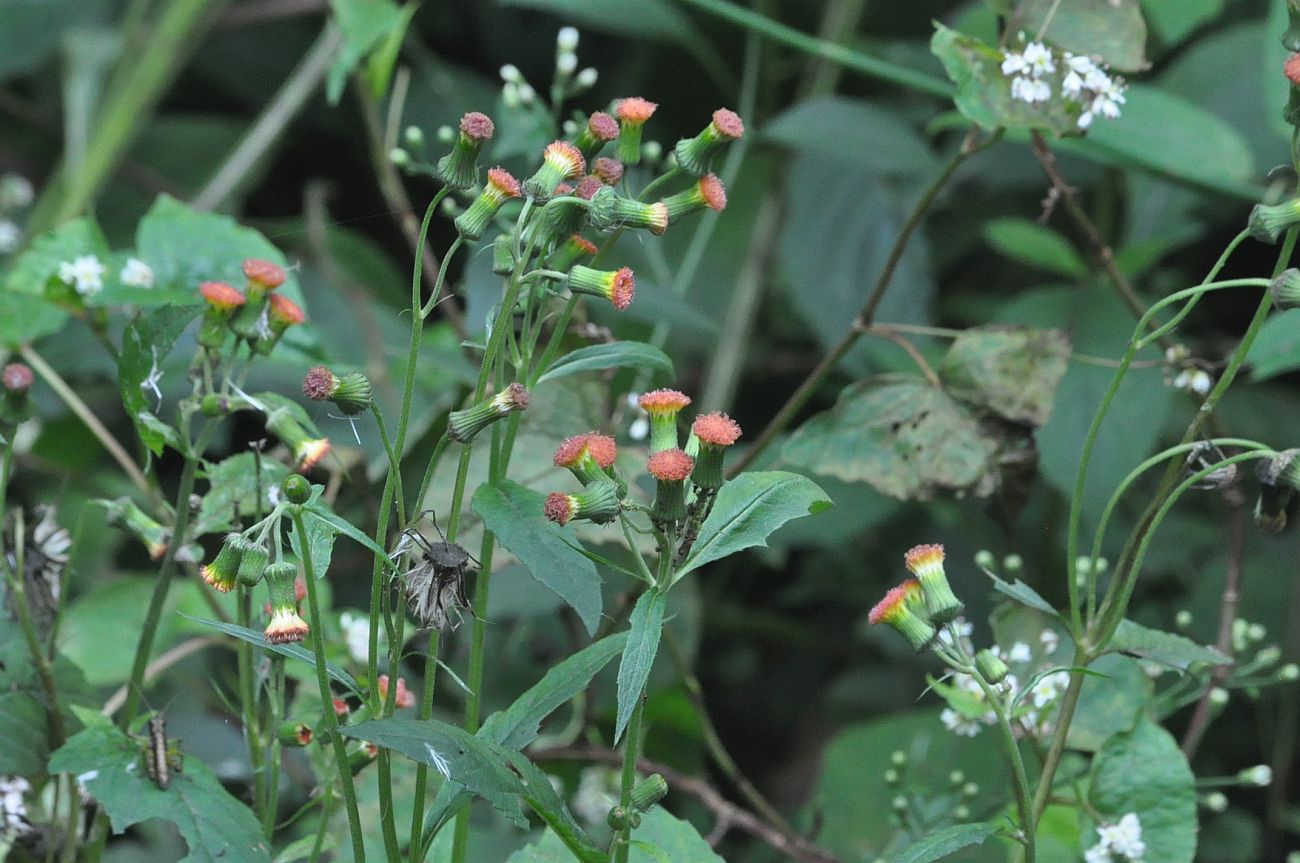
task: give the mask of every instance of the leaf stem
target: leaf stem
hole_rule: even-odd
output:
[[[338,730],[338,721],[328,680],[327,663],[322,632],[324,622],[319,609],[316,575],[312,558],[310,538],[305,528],[301,506],[291,506],[294,528],[298,535],[302,556],[310,619],[310,633],[314,655],[318,689],[322,704],[322,722],[332,745],[347,813],[353,849],[353,859],[359,863],[364,863],[366,857],[362,830],[344,741]]]
[[[631,793],[636,780],[636,763],[640,748],[646,696],[645,688],[643,687],[629,722],[625,740],[620,785],[620,805],[627,818],[631,818]],[[627,863],[629,857],[631,828],[630,824],[615,834],[611,844],[611,860],[615,863]]]

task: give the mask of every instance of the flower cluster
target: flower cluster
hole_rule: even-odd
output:
[[[1202,397],[1208,394],[1213,385],[1213,378],[1203,362],[1192,357],[1184,345],[1173,345],[1166,349],[1164,369],[1164,381],[1167,386]]]
[[[1003,75],[1011,79],[1011,97],[1030,104],[1045,103],[1053,98],[1053,83],[1059,79],[1060,95],[1067,105],[1076,106],[1079,111],[1077,128],[1087,130],[1098,116],[1114,120],[1120,116],[1120,106],[1126,102],[1124,78],[1110,75],[1104,65],[1087,56],[1064,52],[1058,55],[1042,42],[1030,41],[1018,51],[1008,51],[1004,56],[1000,67]]]
[[[939,628],[952,624],[962,610],[962,605],[949,586],[944,568],[944,547],[937,544],[924,544],[913,547],[905,554],[904,563],[913,577],[890,591],[869,613],[868,622],[872,625],[886,623],[901,633],[916,651],[920,651],[932,646],[939,638]]]
[[[991,656],[1008,669],[998,682],[1000,691],[1016,706],[1012,716],[1023,733],[1034,735],[1048,734],[1052,729],[1050,717],[1068,685],[1068,673],[1061,671],[1044,672],[1055,665],[1052,656],[1059,645],[1060,636],[1049,627],[1040,633],[1037,647],[1025,641],[1015,641],[1007,649],[997,644],[979,653]],[[996,714],[988,704],[984,690],[970,673],[954,672],[949,685],[938,690],[948,698],[949,706],[941,711],[940,720],[949,731],[960,736],[975,737],[983,728],[997,723]],[[940,632],[940,643],[953,644],[953,633],[963,641],[971,632],[971,625],[960,617],[952,626]],[[1033,681],[1026,692],[1022,681]]]
[[[1140,821],[1136,813],[1131,812],[1123,815],[1116,824],[1104,824],[1097,827],[1098,842],[1084,853],[1085,863],[1144,863],[1146,845],[1142,838],[1142,829]]]

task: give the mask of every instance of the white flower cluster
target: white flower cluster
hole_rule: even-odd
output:
[[[1104,66],[1086,56],[1063,52],[1060,59],[1065,71],[1061,84],[1061,94],[1067,101],[1078,104],[1081,110],[1077,123],[1079,129],[1088,129],[1097,117],[1112,119],[1120,117],[1120,106],[1124,104],[1126,85],[1121,77],[1108,74]],[[1019,51],[1007,52],[1001,64],[1003,76],[1011,78],[1011,94],[1013,98],[1031,104],[1046,102],[1053,97],[1052,86],[1048,78],[1057,72],[1057,60],[1051,49],[1041,42],[1029,42]]]
[[[128,286],[148,289],[153,287],[155,283],[155,276],[151,267],[143,261],[132,257],[128,260],[119,273],[119,279],[123,284]]]
[[[1045,733],[1051,728],[1046,718],[1068,686],[1068,672],[1055,671],[1036,680],[1020,700],[1015,712],[1015,720],[1030,733]],[[975,737],[986,727],[997,723],[996,713],[990,708],[974,719],[951,707],[941,710],[940,719],[947,730],[959,736]],[[1029,680],[1038,672],[1033,666],[1036,651],[1028,642],[1016,641],[1007,650],[995,645],[989,649],[993,654],[1018,670]],[[969,675],[957,673],[952,676],[952,684],[965,698],[982,704],[986,699],[983,691],[976,680]],[[1038,658],[1044,666],[1059,644],[1059,635],[1051,629],[1044,629],[1039,636],[1040,650]],[[999,685],[1014,700],[1021,695],[1020,677],[1010,672]],[[971,634],[972,626],[960,617],[952,627],[963,640]],[[940,639],[951,643],[952,637],[946,630],[940,633]]]
[[[0,835],[6,834],[21,835],[33,829],[27,817],[27,811],[23,796],[31,790],[31,784],[22,776],[0,776]]]
[[[105,265],[94,255],[82,255],[69,262],[62,262],[59,266],[59,277],[64,283],[74,287],[77,293],[83,296],[90,296],[98,293],[103,287],[103,277],[106,271]]]
[[[1085,863],[1116,863],[1121,860],[1127,863],[1143,863],[1147,847],[1142,839],[1142,830],[1139,817],[1131,812],[1122,816],[1118,823],[1111,825],[1102,825],[1097,828],[1098,843],[1085,852]]]

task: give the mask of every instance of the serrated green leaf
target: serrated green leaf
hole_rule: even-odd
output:
[[[387,567],[396,568],[389,558],[388,553],[371,538],[354,525],[331,511],[325,506],[317,502],[311,502],[305,508],[306,512],[318,520],[324,523],[337,533],[346,536],[369,550],[387,562]]]
[[[967,36],[937,23],[936,31],[931,41],[931,50],[942,62],[949,78],[956,84],[957,90],[954,100],[959,111],[971,121],[988,130],[1004,127],[1014,129],[1042,129],[1058,135],[1077,131],[1078,108],[1070,111],[1059,98],[1031,104],[1011,97],[1011,79],[1001,72],[1002,52],[972,37]],[[1058,64],[1057,72],[1047,78],[1054,92],[1059,92],[1064,73],[1062,64]]]
[[[653,587],[640,596],[629,617],[629,630],[618,673],[617,713],[615,741],[619,740],[643,693],[656,656],[663,626],[663,617],[666,604],[666,594]]]
[[[573,351],[561,357],[538,379],[538,383],[581,372],[617,368],[638,368],[661,373],[671,377],[673,373],[672,360],[661,350],[649,344],[633,341],[619,341],[614,343],[593,345]]]
[[[210,627],[273,653],[303,661],[314,669],[316,662],[314,653],[298,644],[274,644],[267,642],[264,633],[234,624],[220,621],[197,618],[181,615],[202,625]],[[332,662],[327,661],[326,668],[329,677],[344,686],[357,695],[364,695],[361,686],[346,670]]]
[[[897,863],[931,863],[942,859],[964,848],[981,844],[990,837],[997,834],[1000,828],[996,824],[983,822],[956,825],[930,833],[911,845],[896,858]]]
[[[196,758],[185,759],[182,770],[173,773],[169,789],[161,789],[147,777],[142,765],[143,741],[129,737],[106,718],[87,712],[83,719],[88,725],[51,756],[50,770],[75,774],[90,795],[103,806],[116,833],[154,817],[176,824],[189,849],[181,863],[225,863],[234,859],[251,863],[270,863],[270,853],[252,810],[228,793],[210,769]]]
[[[780,527],[793,519],[815,514],[833,506],[826,494],[813,481],[799,474],[780,471],[745,472],[723,485],[689,555],[675,575],[675,581],[694,569],[747,548],[766,545],[767,538]]]
[[[1099,56],[1116,70],[1129,72],[1140,71],[1148,66],[1144,53],[1147,29],[1138,0],[1022,0],[1017,11],[1021,28],[1027,33],[1037,34],[1041,31],[1043,39],[1065,50],[1088,56]]]
[[[900,499],[925,499],[940,491],[971,491],[981,495],[990,493],[997,486],[994,459],[1001,442],[986,431],[968,409],[928,382],[903,376],[872,378],[844,389],[834,407],[807,420],[784,445],[783,456],[791,464],[848,481],[867,482],[881,492]]]
[[[566,539],[572,535],[568,529],[546,519],[543,514],[544,496],[508,479],[498,484],[483,484],[474,494],[472,508],[509,551],[516,556],[536,579],[559,596],[577,612],[589,634],[595,632],[602,606],[600,577],[591,561],[574,549]]]
[[[1058,386],[1067,369],[1070,347],[1068,334],[1060,330],[1005,326],[969,328],[954,340],[939,369],[939,375],[948,394],[963,401],[986,409],[1011,422],[1037,427],[1042,425],[1049,419]]]
[[[1124,814],[1134,813],[1140,821],[1147,859],[1164,863],[1191,863],[1196,853],[1198,827],[1196,805],[1195,779],[1176,741],[1167,731],[1145,718],[1132,731],[1115,735],[1106,742],[1093,761],[1088,794],[1092,807],[1107,823],[1116,824]],[[1084,846],[1092,845],[1095,839],[1085,838]]]
[[[1107,647],[1111,650],[1140,657],[1185,672],[1195,665],[1217,666],[1229,664],[1232,660],[1214,647],[1203,646],[1183,636],[1146,627],[1124,618],[1120,623]]]
[[[1011,259],[1035,268],[1067,277],[1080,278],[1088,273],[1087,265],[1069,240],[1057,231],[1030,219],[1015,217],[1005,217],[988,221],[983,228],[983,236],[998,252]]]
[[[185,446],[178,433],[153,413],[153,405],[149,402],[147,389],[141,386],[149,377],[151,372],[163,364],[179,336],[198,313],[198,307],[165,307],[139,315],[124,331],[121,353],[118,362],[120,391],[124,407],[133,419],[142,442],[157,456],[161,456],[165,445],[180,450]]]

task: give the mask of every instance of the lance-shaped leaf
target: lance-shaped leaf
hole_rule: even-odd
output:
[[[314,668],[316,663],[314,653],[298,644],[275,644],[267,642],[264,632],[258,631],[227,622],[190,617],[182,614],[186,618],[215,629],[256,646],[277,654],[303,661]],[[358,683],[346,670],[332,662],[327,661],[326,668],[328,676],[358,695],[362,695],[363,691]]]
[[[1108,645],[1108,649],[1132,655],[1155,662],[1183,672],[1196,665],[1214,666],[1227,664],[1232,661],[1216,648],[1201,645],[1183,636],[1145,627],[1125,618],[1120,623]]]
[[[473,509],[507,549],[518,558],[535,578],[575,609],[590,634],[595,632],[602,606],[600,578],[593,563],[574,548],[571,531],[546,519],[543,513],[545,496],[510,480],[480,486],[473,498]]]
[[[593,345],[576,350],[557,359],[545,373],[540,376],[538,383],[581,372],[603,370],[615,368],[639,368],[662,373],[670,377],[674,374],[672,361],[662,350],[649,344],[633,341],[619,341],[614,343]]]
[[[639,598],[629,618],[629,631],[618,674],[617,711],[615,740],[620,739],[643,692],[656,656],[663,627],[663,619],[666,602],[666,594],[653,587]]]

